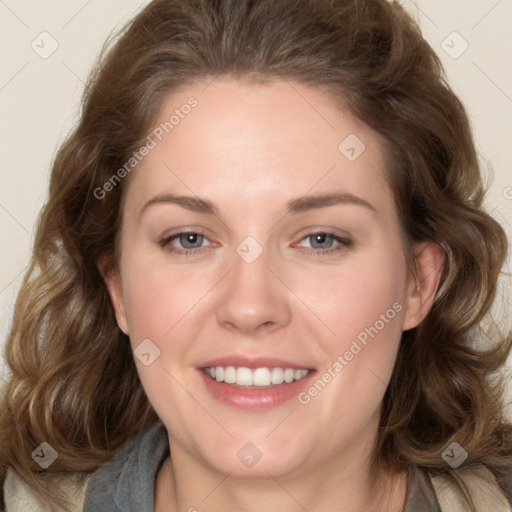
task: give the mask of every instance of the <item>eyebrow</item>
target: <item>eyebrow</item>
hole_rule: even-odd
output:
[[[364,207],[376,213],[376,210],[372,204],[365,200],[359,197],[349,193],[329,193],[310,196],[306,196],[292,200],[287,203],[287,209],[292,213],[300,213],[306,211],[330,206],[340,204],[346,204],[360,206]]]
[[[315,195],[305,196],[291,200],[287,204],[286,210],[290,213],[295,214],[339,204],[362,206],[376,213],[377,211],[371,203],[359,197],[349,193],[331,193]],[[175,204],[196,213],[214,215],[219,216],[219,210],[211,201],[197,197],[171,194],[167,193],[155,197],[149,200],[143,207],[141,211],[141,216],[150,206],[158,204]]]

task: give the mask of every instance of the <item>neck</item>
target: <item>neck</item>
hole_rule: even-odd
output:
[[[269,472],[258,478],[238,478],[230,474],[224,475],[202,465],[175,444],[170,442],[172,458],[166,459],[157,477],[155,511],[160,512],[218,512],[228,510],[243,510],[247,512],[258,512],[265,509],[290,512],[318,512],[328,510],[342,510],[346,512],[371,512],[385,510],[389,512],[402,512],[405,505],[407,475],[405,471],[396,472],[385,468],[372,469],[369,462],[362,465],[361,453],[355,450],[351,461],[347,456],[343,461],[336,457],[314,470],[298,471],[285,477],[276,477]]]

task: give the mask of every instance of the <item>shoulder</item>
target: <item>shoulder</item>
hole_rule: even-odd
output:
[[[512,506],[512,472],[508,477],[508,479],[502,484],[505,495]]]
[[[503,488],[499,485],[490,470],[482,465],[480,465],[469,469],[456,471],[456,479],[464,485],[471,496],[477,512],[486,512],[491,510],[494,512],[512,512],[512,475],[508,485]],[[453,480],[444,475],[431,476],[430,477],[435,493],[437,499],[443,511],[456,512],[466,510],[467,507],[464,502],[462,492],[458,486],[454,484]]]
[[[83,512],[92,512],[97,510],[126,511],[148,512],[152,510],[154,484],[157,472],[169,451],[166,429],[162,423],[158,421],[146,431],[141,433],[121,447],[111,460],[100,466],[92,476],[87,489],[83,508]]]
[[[52,512],[49,507],[42,502],[20,476],[19,476],[11,469],[9,469],[6,476],[3,487],[4,501],[6,512]],[[60,479],[58,486],[62,490],[64,495],[68,496],[72,505],[70,512],[81,512],[85,496],[88,479],[79,481],[78,478],[69,477]]]
[[[153,480],[159,465],[168,450],[167,438],[165,429],[161,423],[157,423],[127,442],[114,453],[111,459],[103,464],[95,471],[85,477],[79,474],[71,474],[65,477],[59,477],[56,484],[60,494],[68,497],[72,505],[70,512],[81,512],[85,510],[108,510],[119,501],[119,495],[134,502],[139,499],[146,501],[152,494]],[[62,512],[52,510],[42,502],[26,482],[10,468],[3,485],[5,512]]]

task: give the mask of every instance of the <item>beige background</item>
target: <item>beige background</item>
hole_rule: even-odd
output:
[[[15,298],[28,262],[37,214],[45,200],[50,164],[57,147],[77,118],[79,101],[85,79],[100,48],[109,33],[131,17],[147,1],[139,0],[0,0],[0,32],[1,44],[0,93],[2,157],[0,167],[0,232],[2,241],[0,255],[0,347],[5,342]],[[503,224],[512,240],[512,143],[511,139],[512,89],[512,74],[509,57],[512,46],[512,0],[402,0],[402,4],[417,17],[426,38],[439,54],[446,68],[448,80],[465,103],[472,122],[481,157],[486,166],[494,168],[494,178],[489,175],[490,189],[487,201],[488,210]],[[503,323],[510,322],[512,307],[511,276],[501,279],[498,309]],[[0,378],[6,375],[4,366],[0,360]]]

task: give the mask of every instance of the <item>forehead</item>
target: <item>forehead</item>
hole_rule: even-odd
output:
[[[282,80],[264,83],[256,83],[226,78],[218,78],[212,81],[190,84],[170,94],[162,104],[149,136],[154,146],[138,165],[128,192],[135,204],[166,191],[205,196],[233,202],[236,197],[243,197],[246,206],[264,199],[277,203],[312,192],[323,193],[339,190],[360,195],[373,196],[374,200],[389,200],[390,194],[385,178],[383,146],[378,135],[344,109],[335,105],[329,96],[314,88]]]

